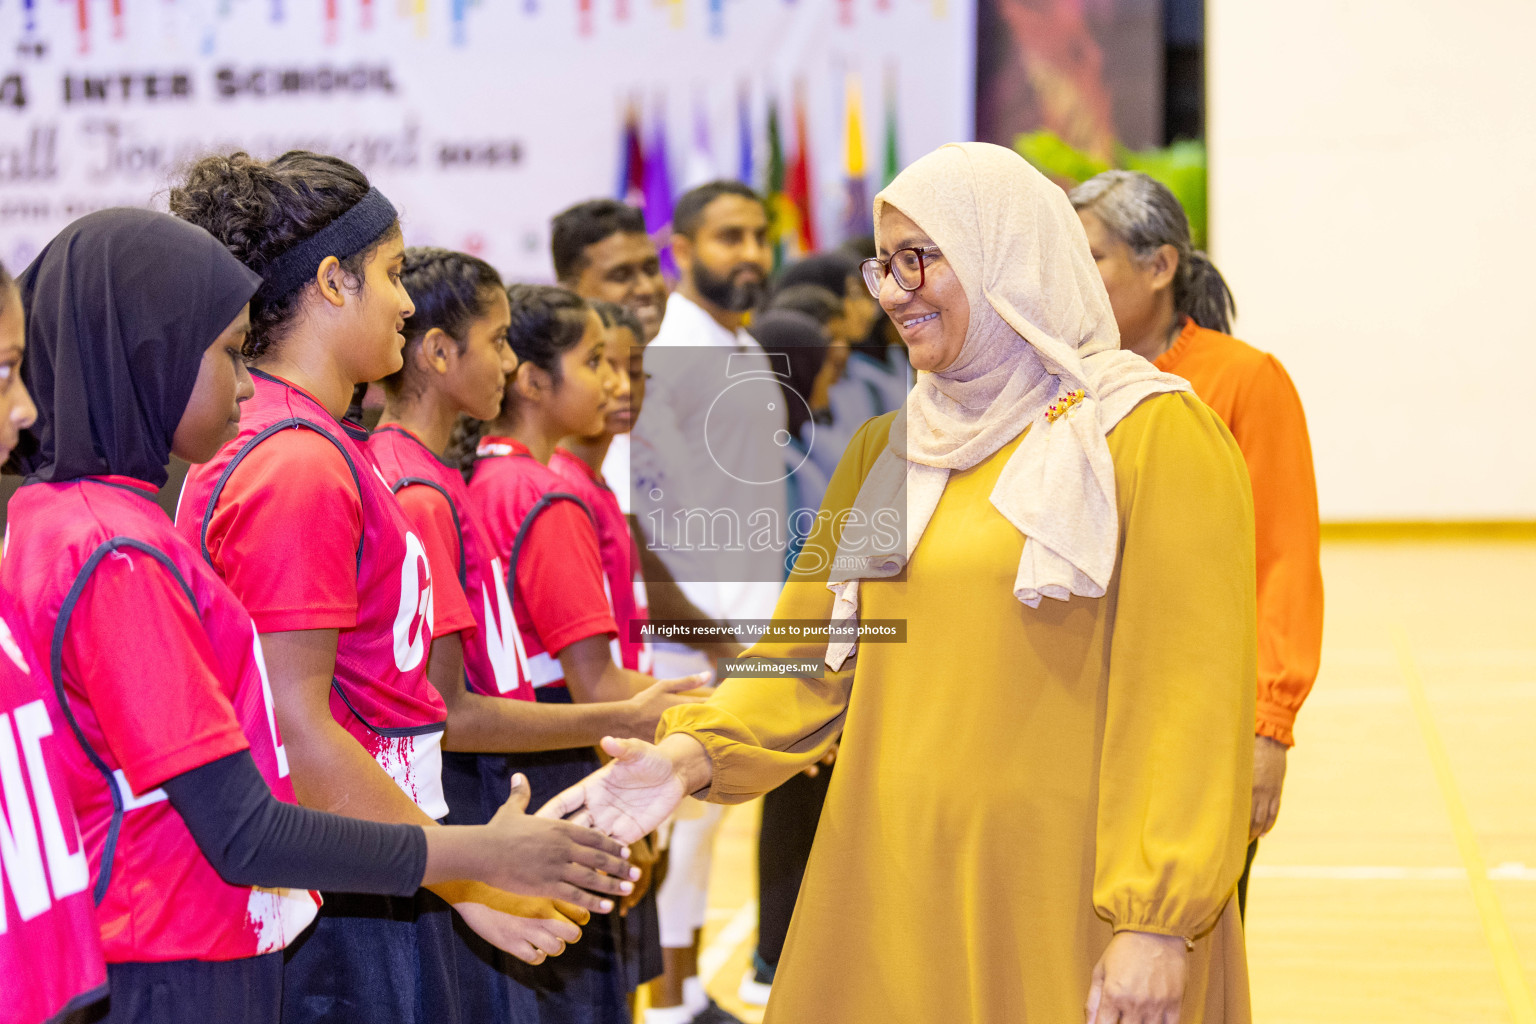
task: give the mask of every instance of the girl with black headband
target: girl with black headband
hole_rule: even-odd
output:
[[[274,1022],[280,1015],[284,951],[317,915],[316,888],[407,896],[425,882],[470,877],[525,887],[537,880],[517,860],[531,844],[558,858],[622,872],[618,845],[584,829],[535,836],[514,800],[490,829],[434,829],[356,821],[297,807],[256,626],[234,596],[175,529],[154,500],[171,453],[195,463],[208,459],[234,435],[253,386],[239,354],[249,326],[247,303],[261,282],[203,230],[165,215],[142,210],[107,210],[78,220],[52,241],[19,281],[32,346],[23,375],[40,408],[39,424],[21,439],[17,464],[29,478],[10,503],[10,539],[0,583],[18,601],[23,645],[51,673],[45,699],[58,733],[73,737],[61,746],[112,986],[105,1021]]]
[[[379,820],[430,824],[446,815],[441,778],[441,742],[448,713],[426,675],[435,612],[430,563],[365,444],[366,435],[341,422],[357,384],[383,378],[401,367],[402,327],[414,308],[400,281],[405,250],[394,208],[355,167],[337,159],[297,150],[264,164],[243,154],[203,159],[170,194],[172,212],[207,229],[263,280],[253,302],[245,355],[252,361],[255,391],[237,435],[210,463],[190,471],[179,504],[177,524],[252,613],[263,644],[300,802]],[[329,896],[316,929],[288,953],[284,1020],[399,1021],[456,1019],[452,902],[466,923],[488,941],[533,963],[580,936],[572,919],[612,905],[571,886],[549,886],[565,869],[528,859],[523,893],[562,894],[576,907],[518,898],[480,886],[437,887],[411,901]],[[617,895],[633,884],[594,876],[589,887]]]

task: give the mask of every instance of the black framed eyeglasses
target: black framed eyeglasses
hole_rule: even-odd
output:
[[[914,292],[922,288],[925,282],[925,270],[929,255],[940,255],[939,247],[930,245],[904,248],[893,253],[889,259],[869,258],[860,263],[861,273],[868,289],[875,298],[879,297],[882,284],[887,274],[894,276],[896,283],[905,291]]]

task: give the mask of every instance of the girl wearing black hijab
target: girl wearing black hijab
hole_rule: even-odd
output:
[[[88,1019],[116,1022],[272,1022],[280,1015],[284,947],[309,925],[318,910],[314,887],[407,896],[425,882],[474,877],[501,886],[537,887],[531,871],[508,868],[531,860],[590,861],[614,873],[625,869],[618,845],[586,829],[536,830],[513,804],[483,829],[455,829],[373,824],[296,807],[256,628],[233,594],[180,536],[154,500],[172,452],[193,463],[208,459],[234,434],[253,385],[239,353],[249,326],[248,302],[261,282],[201,228],[145,210],[107,210],[66,227],[18,280],[30,347],[22,375],[40,415],[15,452],[27,480],[9,504],[9,552],[0,567],[0,584],[19,606],[20,643],[49,673],[48,707],[81,829],[77,851],[56,838],[49,856],[87,873],[108,966],[109,1000]]]

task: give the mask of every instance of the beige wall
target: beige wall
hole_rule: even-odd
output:
[[[1309,415],[1324,519],[1536,519],[1536,55],[1536,4],[1528,0],[1287,0],[1206,0],[1212,252],[1238,298],[1238,336],[1279,356],[1296,381]]]

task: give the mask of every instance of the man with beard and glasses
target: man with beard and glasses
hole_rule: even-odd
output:
[[[771,619],[784,571],[787,491],[783,444],[787,442],[785,400],[768,355],[743,327],[746,313],[761,300],[771,264],[766,210],[758,194],[740,182],[717,180],[682,195],[674,210],[672,248],[681,277],[668,301],[660,332],[647,347],[648,402],[634,429],[636,453],[644,446],[659,457],[654,473],[636,464],[633,491],[636,516],[649,542],[694,605],[710,618],[729,621]],[[699,941],[705,914],[713,843],[721,817],[721,808],[689,800],[679,811],[670,838],[670,866],[657,896],[666,973],[653,987],[645,1024],[725,1024],[737,1020],[709,999],[698,976]],[[655,667],[689,666],[688,672],[713,668],[705,653],[678,644],[656,644]]]

